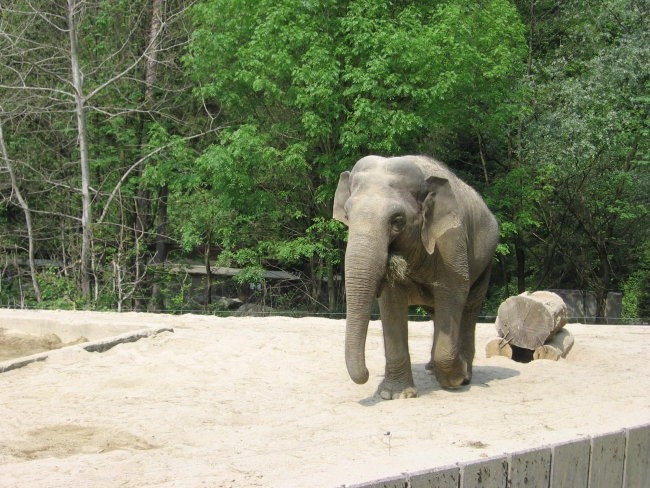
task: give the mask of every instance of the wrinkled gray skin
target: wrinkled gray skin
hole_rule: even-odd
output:
[[[434,312],[434,333],[431,359],[426,370],[434,373],[442,388],[455,388],[470,383],[475,349],[474,340],[475,326],[488,286],[491,265],[499,234],[497,222],[479,195],[439,162],[422,156],[389,157],[367,156],[358,161],[352,170],[341,174],[335,197],[333,216],[350,227],[345,262],[347,309],[345,351],[347,368],[352,380],[360,384],[366,383],[369,375],[365,362],[365,342],[373,300],[378,297],[383,330],[386,362],[385,377],[377,391],[383,399],[416,397],[417,393],[413,380],[408,344],[408,305],[420,305]],[[387,277],[388,262],[408,263],[406,277]]]

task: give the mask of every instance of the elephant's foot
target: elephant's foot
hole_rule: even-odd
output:
[[[462,358],[458,357],[453,359],[434,361],[429,362],[424,369],[430,374],[434,374],[441,387],[445,389],[456,389],[469,384],[472,376],[472,365]]]
[[[417,397],[417,391],[413,383],[403,382],[386,378],[381,383],[378,388],[377,393],[382,399],[387,400]]]

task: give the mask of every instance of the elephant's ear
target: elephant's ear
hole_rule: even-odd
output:
[[[340,221],[346,225],[348,225],[347,215],[344,207],[350,195],[350,187],[349,183],[350,175],[350,171],[343,171],[340,176],[334,199],[333,212],[333,218]]]
[[[461,225],[458,213],[458,203],[449,182],[446,178],[432,176],[426,179],[427,193],[423,205],[423,220],[421,234],[422,243],[429,254],[433,254],[436,246],[436,241],[449,230],[460,227]]]

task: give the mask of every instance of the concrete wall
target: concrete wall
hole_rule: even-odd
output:
[[[485,459],[417,472],[403,473],[397,476],[355,485],[343,485],[348,488],[575,488],[650,488],[650,423],[611,433],[499,456]]]
[[[585,322],[591,322],[597,315],[597,305],[595,293],[589,291],[575,290],[552,289],[551,291],[559,295],[564,301],[567,306],[567,311],[570,322],[577,320]],[[606,308],[605,317],[611,319],[620,319],[622,314],[622,293],[618,292],[609,292],[606,299]]]

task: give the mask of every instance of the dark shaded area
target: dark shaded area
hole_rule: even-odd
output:
[[[512,359],[515,361],[522,363],[530,363],[533,359],[533,350],[528,349],[515,346],[511,344],[512,352],[513,352]]]

